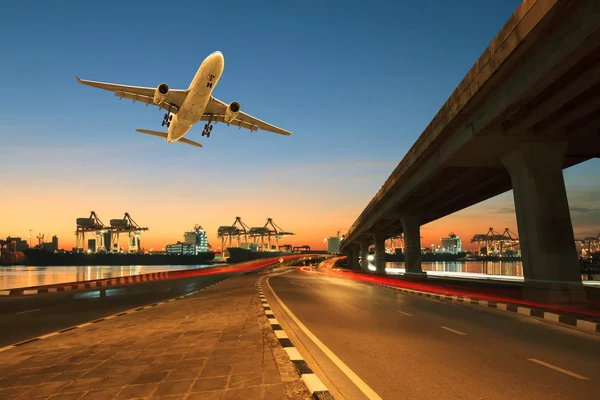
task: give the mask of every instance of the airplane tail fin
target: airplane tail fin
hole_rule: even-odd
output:
[[[136,129],[136,132],[138,132],[150,135],[159,137],[167,139],[168,135],[167,133],[149,130],[143,129]],[[181,138],[176,142],[179,142],[197,147],[203,147],[201,144],[191,140],[185,138]]]

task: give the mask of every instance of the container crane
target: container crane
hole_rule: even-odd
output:
[[[107,228],[98,217],[94,211],[93,210],[88,218],[77,218],[76,221],[77,228],[76,229],[76,248],[80,251],[85,251],[85,242],[86,234],[94,232],[96,237],[96,247],[95,251],[98,252],[105,251],[104,240],[104,233],[111,230],[108,226]]]
[[[120,234],[128,234],[128,253],[136,253],[140,251],[140,237],[141,233],[150,229],[146,227],[142,227],[133,220],[127,211],[122,219],[110,219],[111,231],[111,252],[120,252],[119,242]]]
[[[588,256],[595,252],[600,252],[600,233],[595,237],[592,236],[581,239],[576,239],[576,243],[582,245],[582,255]]]
[[[496,232],[491,226],[486,234],[475,234],[471,240],[471,243],[477,243],[478,249],[477,248],[478,255],[481,255],[481,248],[485,245],[487,255],[490,255],[490,252],[496,253],[503,255],[506,249],[510,249],[519,246],[519,238],[507,227],[502,234]]]
[[[221,238],[221,248],[224,253],[226,246],[228,240],[229,244],[227,247],[232,247],[232,242],[233,238],[236,238],[238,243],[238,247],[241,247],[240,237],[244,237],[244,242],[247,242],[247,240],[250,229],[241,219],[238,215],[232,225],[221,226],[218,228],[217,237]]]
[[[404,239],[403,234],[400,234],[400,235],[392,237],[388,239],[387,239],[385,248],[387,252],[391,254],[395,254],[397,248],[401,248],[401,252],[404,252]]]
[[[273,222],[272,218],[267,218],[267,221],[263,228],[267,230],[268,243],[268,247],[269,251],[273,250],[278,248],[279,244],[279,240],[285,236],[290,236],[295,234],[291,232],[286,232]],[[275,240],[275,247],[273,246],[272,241],[273,237]]]

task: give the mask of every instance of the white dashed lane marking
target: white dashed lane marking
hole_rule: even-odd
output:
[[[466,335],[466,333],[455,330],[444,326],[441,326],[441,328],[453,333],[460,335]]]
[[[560,372],[565,374],[576,378],[582,380],[589,380],[589,378],[583,376],[567,370],[553,365],[540,360],[529,358],[528,360],[543,366]]]

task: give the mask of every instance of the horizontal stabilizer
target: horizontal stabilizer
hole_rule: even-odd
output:
[[[199,143],[185,138],[181,138],[177,141],[179,142],[191,145],[197,147],[204,147]]]
[[[135,131],[142,133],[155,136],[165,138],[165,140],[168,136],[168,134],[166,133],[143,129],[138,129]],[[178,142],[190,145],[197,147],[203,147],[201,144],[191,140],[185,138],[181,138],[176,142]]]
[[[168,134],[167,133],[154,131],[142,129],[138,129],[135,131],[140,132],[146,134],[164,138],[166,139],[168,136]]]

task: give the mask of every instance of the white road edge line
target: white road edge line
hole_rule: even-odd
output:
[[[466,335],[466,333],[455,330],[444,326],[440,326],[441,328],[454,333],[460,335]]]
[[[407,316],[411,316],[413,315],[402,311],[399,311],[397,312]]]
[[[528,359],[528,360],[538,364],[554,370],[558,371],[576,378],[582,380],[589,380],[591,379],[580,375],[564,369],[545,362],[540,360],[529,358]]]
[[[305,326],[302,323],[281,300],[272,288],[269,281],[270,277],[267,277],[266,282],[269,289],[278,303],[290,317],[298,326],[332,361],[369,399],[382,400],[382,398],[372,389],[340,359]]]

